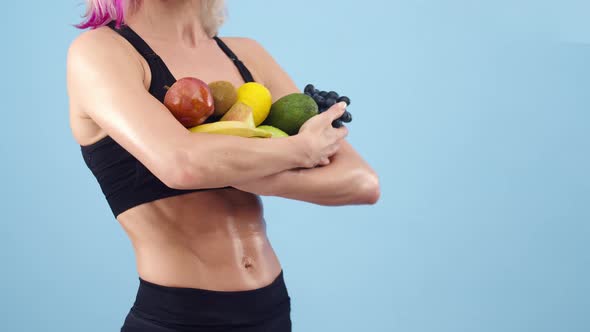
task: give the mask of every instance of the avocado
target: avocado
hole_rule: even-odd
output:
[[[285,132],[289,135],[294,135],[298,133],[301,126],[312,117],[318,114],[318,107],[316,102],[311,97],[301,93],[294,93],[285,96],[273,103],[269,114],[263,124],[275,127]]]

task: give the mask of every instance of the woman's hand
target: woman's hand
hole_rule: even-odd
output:
[[[343,126],[339,128],[332,128],[332,122],[337,119],[340,118],[345,111],[346,107],[346,103],[342,102],[336,104],[326,111],[321,114],[314,116],[304,123],[296,136],[303,146],[308,156],[309,163],[308,168],[312,168],[318,165],[326,166],[330,163],[330,157],[334,155],[339,149],[342,141],[348,134],[348,129]]]

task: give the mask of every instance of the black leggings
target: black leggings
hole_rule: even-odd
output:
[[[212,331],[219,332],[223,331],[252,332],[291,332],[290,305],[290,299],[281,273],[270,285],[258,289],[233,292],[163,286],[151,283],[140,278],[140,283],[135,302],[128,315],[120,332],[141,332]]]

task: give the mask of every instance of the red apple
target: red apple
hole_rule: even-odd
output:
[[[164,99],[164,105],[168,108],[178,121],[182,123],[187,128],[196,126],[205,122],[208,117],[214,113],[214,100],[211,92],[207,84],[201,80],[191,77],[178,79],[168,90]]]

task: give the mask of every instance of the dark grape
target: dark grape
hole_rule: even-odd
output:
[[[325,102],[326,106],[327,108],[328,106],[328,108],[333,106],[333,105],[337,103],[336,99],[334,98],[332,98],[328,96],[328,97]]]
[[[352,116],[350,112],[346,111],[345,111],[342,116],[338,119],[345,123],[350,123],[352,120]]]
[[[345,102],[347,105],[348,107],[350,104],[350,100],[349,98],[345,96],[342,96],[337,99],[337,102]]]
[[[330,91],[327,96],[328,98],[332,98],[336,100],[339,98],[338,92],[337,94],[335,91]]]
[[[343,126],[343,124],[340,120],[336,120],[332,122],[332,126],[335,128],[339,128]]]
[[[350,99],[346,96],[341,96],[335,91],[325,91],[317,89],[313,84],[307,84],[304,89],[304,93],[309,96],[315,101],[318,106],[318,114],[322,113],[326,111],[337,103],[340,102],[344,102],[348,107],[350,104]],[[345,111],[342,116],[338,119],[332,122],[333,127],[338,128],[344,126],[344,123],[349,123],[352,121],[352,117],[351,112]]]
[[[323,96],[319,95],[315,98],[316,103],[321,107],[325,106],[325,98]]]

